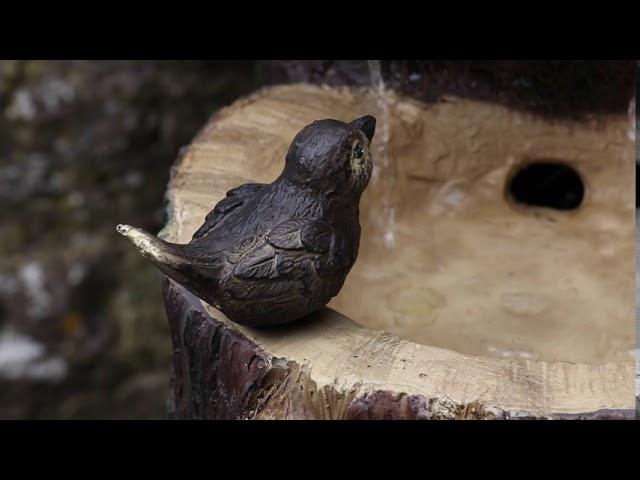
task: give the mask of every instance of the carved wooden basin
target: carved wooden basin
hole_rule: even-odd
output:
[[[613,116],[580,123],[552,122],[491,104],[454,99],[429,106],[389,94],[389,145],[381,145],[379,131],[374,179],[361,204],[362,239],[359,258],[339,296],[325,310],[295,324],[270,330],[256,330],[234,324],[169,280],[164,280],[164,293],[175,346],[174,414],[176,418],[621,418],[634,414],[634,163],[627,116]],[[227,190],[247,181],[270,182],[280,173],[290,140],[305,125],[321,117],[348,120],[377,111],[371,92],[293,85],[266,89],[219,112],[181,154],[168,189],[169,221],[161,235],[172,242],[187,243],[208,212]],[[518,187],[519,176],[534,173],[533,183],[571,176],[555,193],[563,201],[562,208],[534,205]]]

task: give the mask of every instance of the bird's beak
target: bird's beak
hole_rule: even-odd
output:
[[[371,141],[374,135],[376,123],[376,118],[370,115],[366,115],[351,122],[350,125],[351,125],[360,130],[365,134],[367,138]]]

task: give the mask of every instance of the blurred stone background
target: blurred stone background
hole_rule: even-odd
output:
[[[170,61],[0,61],[0,297],[0,418],[164,418],[170,378],[171,346],[156,271],[115,234],[115,225],[123,221],[158,232],[164,222],[163,197],[171,166],[181,146],[188,144],[214,111],[256,88],[260,81],[256,62]]]
[[[129,223],[157,233],[164,223],[164,192],[172,165],[181,147],[189,143],[214,111],[266,84],[299,81],[337,85],[370,86],[367,61],[305,60],[271,61],[63,61],[0,61],[0,309],[0,419],[77,418],[130,419],[165,418],[171,371],[171,348],[156,270],[115,233],[116,223]],[[430,103],[451,95],[498,102],[544,115],[579,117],[595,112],[626,112],[633,90],[634,62],[393,61],[382,61],[382,72],[388,87]]]

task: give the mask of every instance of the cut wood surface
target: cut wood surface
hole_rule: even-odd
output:
[[[173,411],[174,418],[555,418],[632,418],[635,410],[633,358],[629,355],[582,363],[484,355],[472,355],[430,345],[426,338],[402,332],[402,338],[386,329],[368,327],[329,307],[299,322],[265,331],[236,325],[218,311],[200,301],[167,278],[162,282],[167,312],[173,336],[175,364]],[[371,96],[367,91],[296,85],[267,88],[217,113],[181,155],[173,170],[167,195],[169,220],[161,235],[166,240],[186,244],[212,207],[232,188],[247,182],[271,182],[281,171],[288,146],[298,130],[315,119],[328,118],[349,120],[372,112]],[[417,121],[427,108],[417,102],[394,97],[393,110],[397,122],[403,126],[394,133],[397,145],[409,144],[412,136],[421,134],[424,124]],[[625,348],[628,335],[633,343],[633,321],[621,319],[618,324],[622,332],[616,341]],[[477,104],[483,115],[509,115],[504,107]],[[633,304],[633,273],[631,269],[628,296],[626,283],[621,284],[621,295]],[[628,191],[626,186],[618,188],[615,200],[626,206]],[[590,200],[599,209],[604,201],[596,189]],[[613,134],[605,148],[617,149],[617,137]],[[335,308],[348,303],[348,297],[338,297]],[[629,247],[623,242],[619,250],[626,253]],[[615,118],[610,121],[617,127],[621,120]],[[365,253],[358,263],[371,258]],[[629,240],[633,252],[633,235]]]

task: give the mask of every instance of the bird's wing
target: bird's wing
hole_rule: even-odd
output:
[[[205,236],[218,224],[221,219],[235,211],[244,204],[267,184],[248,183],[242,185],[227,192],[226,197],[217,203],[213,210],[206,216],[204,224],[194,233],[192,239],[199,238]]]
[[[324,222],[292,219],[280,224],[269,232],[263,241],[242,256],[234,266],[230,280],[227,285],[231,293],[237,298],[251,299],[282,298],[301,295],[308,299],[326,296],[325,287],[325,280],[337,271],[335,244],[335,236],[330,227]]]
[[[316,253],[325,253],[330,249],[333,236],[332,230],[326,223],[319,221],[312,221],[301,219],[290,219],[278,225],[267,234],[267,242],[275,247],[285,250],[305,250]]]

